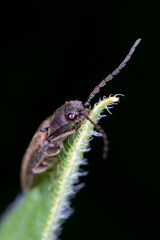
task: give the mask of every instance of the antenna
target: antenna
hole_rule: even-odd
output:
[[[95,95],[100,91],[100,88],[104,87],[108,81],[110,81],[114,76],[118,74],[123,67],[125,67],[126,64],[130,59],[138,44],[140,43],[141,39],[140,37],[139,39],[137,39],[131,48],[129,52],[125,58],[117,68],[103,80],[98,84],[90,94],[87,100],[84,104],[84,107],[88,106],[90,103],[90,102]]]
[[[107,136],[103,129],[101,128],[102,127],[92,121],[87,115],[83,114],[82,114],[89,122],[90,120],[90,122],[102,135],[104,143],[103,154],[103,158],[106,158],[107,157],[108,147],[108,143]]]

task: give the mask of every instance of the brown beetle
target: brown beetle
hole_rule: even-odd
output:
[[[67,102],[55,111],[52,116],[48,117],[39,127],[32,139],[29,145],[23,158],[21,172],[21,185],[24,192],[30,189],[34,186],[36,176],[49,170],[53,168],[53,162],[57,162],[59,166],[59,160],[57,156],[62,149],[63,145],[63,140],[75,133],[80,128],[80,124],[76,129],[76,123],[79,123],[85,119],[91,122],[98,131],[102,134],[104,141],[104,156],[106,155],[107,149],[107,138],[105,133],[101,127],[93,122],[88,116],[90,111],[87,107],[94,96],[99,92],[102,87],[116,75],[119,73],[119,72],[125,65],[128,62],[136,47],[139,43],[141,39],[138,39],[134,44],[130,50],[128,54],[119,66],[110,74],[106,78],[100,82],[90,94],[87,100],[84,104],[80,101],[76,100]]]

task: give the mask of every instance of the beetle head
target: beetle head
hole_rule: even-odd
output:
[[[79,121],[84,119],[84,116],[88,115],[90,111],[89,109],[85,108],[84,107],[81,101],[80,101],[74,100],[76,101],[71,101],[67,102],[59,108],[56,111],[53,115],[51,120],[50,125],[48,129],[48,135],[53,138],[63,133],[68,131],[73,128],[76,122],[80,122]]]
[[[65,116],[67,121],[72,122],[76,122],[83,119],[85,115],[88,115],[90,111],[88,108],[84,108],[84,107],[81,101],[79,101],[75,100],[75,101],[66,102],[65,105]]]

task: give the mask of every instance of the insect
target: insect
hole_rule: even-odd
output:
[[[23,191],[27,191],[32,188],[35,184],[36,176],[52,169],[53,163],[57,163],[59,167],[60,162],[57,156],[62,149],[63,145],[63,141],[71,135],[77,132],[81,126],[81,122],[85,119],[91,122],[98,131],[102,134],[104,141],[104,156],[106,155],[107,149],[107,138],[105,133],[103,129],[99,125],[94,123],[89,117],[90,110],[87,108],[94,97],[107,82],[111,80],[114,76],[118,74],[119,72],[126,64],[135,50],[141,39],[137,39],[130,50],[128,54],[122,62],[116,69],[97,85],[94,89],[90,94],[87,100],[84,104],[80,101],[77,100],[73,101],[68,101],[63,105],[56,110],[53,114],[44,121],[42,123],[37,130],[30,143],[26,151],[22,161],[21,174],[21,184]]]

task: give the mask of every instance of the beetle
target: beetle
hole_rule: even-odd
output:
[[[31,189],[35,185],[36,181],[36,176],[52,169],[53,163],[57,163],[60,167],[60,162],[57,156],[62,149],[63,145],[63,141],[71,135],[77,132],[81,126],[81,122],[85,119],[91,122],[98,131],[102,134],[104,141],[104,156],[106,155],[107,149],[107,137],[105,133],[101,127],[93,122],[88,116],[90,112],[88,107],[91,101],[94,97],[107,82],[111,80],[114,76],[118,74],[119,72],[126,64],[135,50],[141,39],[137,39],[133,45],[129,52],[125,58],[117,68],[103,80],[98,84],[90,94],[87,100],[84,104],[80,101],[77,100],[73,101],[68,101],[63,105],[56,110],[51,116],[44,120],[37,130],[32,139],[25,153],[22,161],[21,174],[21,185],[23,191],[27,191]],[[78,127],[76,126],[78,122]]]

